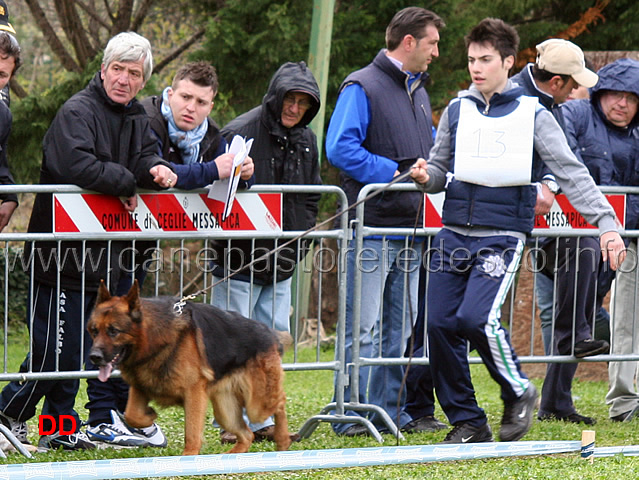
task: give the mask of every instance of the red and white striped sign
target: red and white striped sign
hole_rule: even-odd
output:
[[[171,232],[180,231],[264,231],[273,232],[282,230],[282,193],[237,193],[230,215],[223,221],[224,202],[208,198],[207,194],[185,193],[146,193],[137,195],[138,203],[135,212],[127,212],[121,200],[117,197],[98,194],[77,194],[63,193],[53,195],[53,221],[55,233],[81,232],[92,233],[114,232],[159,231]]]
[[[544,229],[555,232],[570,231],[577,229],[591,229],[596,228],[587,222],[583,216],[571,205],[564,194],[557,195],[549,213],[543,216],[539,215],[535,217],[534,229]],[[436,194],[424,194],[424,227],[437,228],[443,226],[441,218],[445,195],[444,191]],[[622,228],[625,228],[626,208],[626,198],[625,194],[605,194],[605,196],[615,211]]]

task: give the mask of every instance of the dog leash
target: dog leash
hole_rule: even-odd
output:
[[[242,270],[248,268],[258,262],[263,260],[276,253],[284,248],[339,217],[345,212],[350,210],[367,201],[388,189],[392,185],[401,182],[409,176],[412,169],[412,167],[405,172],[395,177],[388,183],[382,187],[371,192],[367,196],[344,209],[272,250],[255,259],[246,265]],[[399,446],[400,435],[399,430],[400,417],[401,397],[406,384],[408,373],[412,363],[415,332],[414,322],[411,321],[411,332],[408,349],[408,362],[401,382],[397,400],[397,410],[398,414],[396,424],[398,427],[398,434],[396,437],[396,441]],[[241,270],[239,270],[228,275],[207,287],[199,290],[195,293],[184,296],[174,304],[173,311],[176,316],[180,316],[187,301],[194,299],[221,283],[231,278]],[[415,238],[422,209],[422,203],[420,202],[416,216],[412,235],[410,249],[414,246]],[[413,319],[412,302],[409,301],[409,317]],[[408,277],[407,282],[411,281]]]
[[[241,269],[229,274],[207,287],[201,289],[194,293],[181,297],[173,306],[173,313],[178,316],[182,314],[184,306],[188,300],[192,300],[205,293],[211,289],[242,271],[278,252],[289,245],[297,241],[312,232],[333,221],[347,211],[352,209],[376,196],[389,188],[390,186],[403,181],[409,176],[413,167],[410,167],[407,171],[394,177],[389,183],[371,192],[367,196],[344,209],[334,215],[292,238],[270,251],[253,260]],[[418,219],[414,229],[416,232]],[[419,210],[421,211],[421,201]]]

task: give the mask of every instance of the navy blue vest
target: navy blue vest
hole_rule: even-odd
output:
[[[453,179],[447,186],[442,218],[443,225],[468,227],[475,226],[528,233],[532,231],[534,224],[534,211],[536,200],[536,188],[532,185],[505,187],[488,187],[460,181]],[[506,115],[512,111],[518,104],[515,99],[522,94],[521,89],[515,88],[492,98],[488,116],[495,117]],[[460,101],[456,99],[449,104],[448,113],[450,132],[451,163],[450,170],[454,173],[454,162],[456,135],[459,118]],[[537,180],[534,172],[539,171],[538,165],[539,161],[533,161],[533,181]],[[473,97],[467,97],[478,103],[484,111],[485,106],[477,99]]]
[[[349,75],[341,85],[340,91],[349,84],[356,83],[362,87],[368,98],[370,109],[370,121],[363,146],[372,153],[386,157],[397,162],[400,174],[406,170],[420,157],[426,158],[432,146],[432,120],[429,96],[424,87],[427,77],[416,80],[417,86],[410,94],[407,84],[408,74],[401,72],[381,50],[371,64]],[[369,226],[412,227],[415,223],[416,215],[422,201],[422,194],[418,192],[384,192],[367,203],[365,209],[365,224]],[[354,203],[363,184],[342,173],[342,183],[350,205]]]

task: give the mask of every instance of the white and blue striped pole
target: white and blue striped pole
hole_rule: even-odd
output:
[[[153,457],[66,462],[11,464],[0,464],[0,479],[7,480],[70,479],[79,480],[122,479],[198,475],[233,474],[347,467],[419,463],[439,461],[474,459],[563,453],[579,451],[581,447],[580,441],[521,442],[495,443],[380,447],[349,449],[311,450],[257,453],[162,457]]]

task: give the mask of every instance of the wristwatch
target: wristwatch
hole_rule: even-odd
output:
[[[541,183],[546,185],[553,194],[555,195],[559,192],[560,188],[558,184],[555,180],[549,179],[542,179]]]

